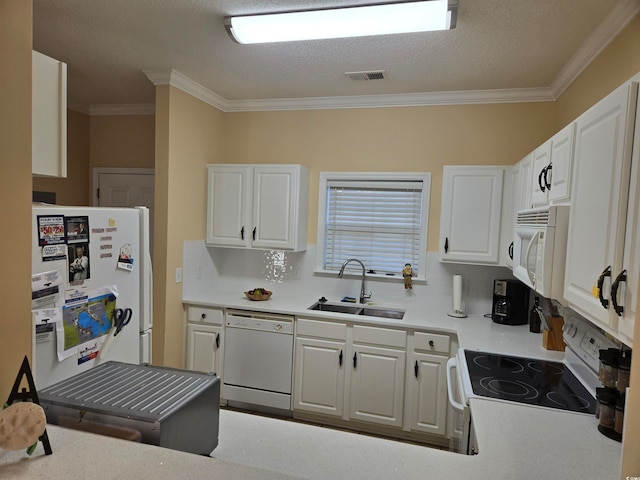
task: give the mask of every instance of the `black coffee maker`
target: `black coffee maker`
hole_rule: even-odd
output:
[[[518,280],[494,280],[492,315],[492,319],[495,323],[510,325],[520,325],[528,323],[529,300],[529,288]]]

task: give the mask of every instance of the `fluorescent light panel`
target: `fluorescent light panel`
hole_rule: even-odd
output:
[[[227,17],[225,23],[228,31],[237,42],[243,44],[262,43],[352,37],[443,30],[450,28],[451,16],[448,10],[448,0],[430,0],[426,1],[377,5],[273,14]]]

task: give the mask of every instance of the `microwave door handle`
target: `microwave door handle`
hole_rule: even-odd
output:
[[[525,269],[528,276],[533,287],[535,287],[535,276],[531,272],[529,266],[529,257],[530,251],[535,241],[536,243],[540,234],[540,230],[537,230],[531,239],[527,247],[525,258]]]

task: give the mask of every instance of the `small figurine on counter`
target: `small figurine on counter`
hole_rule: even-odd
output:
[[[404,279],[404,288],[407,289],[412,289],[412,268],[410,263],[406,263],[402,271],[402,272]]]

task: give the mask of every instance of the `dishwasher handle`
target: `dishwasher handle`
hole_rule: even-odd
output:
[[[462,403],[458,402],[454,397],[453,392],[453,387],[454,377],[452,376],[453,370],[458,368],[457,362],[455,358],[450,358],[447,363],[447,389],[449,402],[453,409],[460,413],[463,413],[465,407]]]

